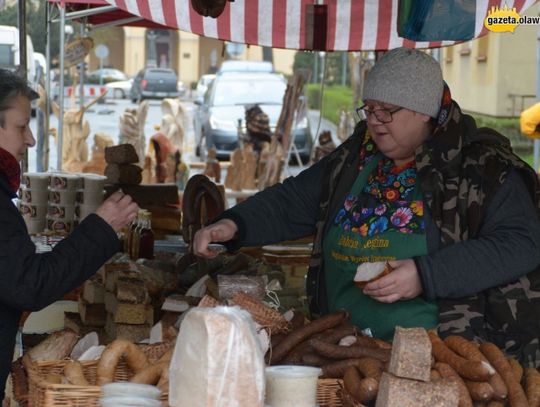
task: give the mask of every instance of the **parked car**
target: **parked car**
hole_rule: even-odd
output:
[[[104,69],[99,69],[89,73],[85,78],[85,82],[91,84],[100,84],[100,77],[102,77],[102,83],[105,84],[116,81],[127,81],[128,79],[127,75],[123,72],[117,69],[109,68],[102,68]]]
[[[108,97],[112,97],[115,99],[122,99],[127,98],[130,94],[131,89],[133,82],[133,78],[123,81],[108,82],[105,86],[108,90]]]
[[[202,100],[207,89],[209,84],[213,81],[216,76],[215,74],[206,74],[201,76],[197,84],[196,89],[196,98]]]
[[[287,83],[282,75],[274,73],[250,73],[246,72],[232,73],[217,75],[205,94],[204,99],[194,101],[199,107],[195,113],[194,125],[195,131],[196,154],[204,159],[209,147],[214,147],[219,158],[228,158],[230,154],[238,145],[238,121],[242,120],[242,131],[245,132],[245,114],[246,106],[258,104],[269,117],[270,127],[274,132],[282,107]],[[306,111],[301,113],[302,119],[297,122],[293,128],[293,135],[295,144],[303,161],[307,161],[311,153],[313,142]]]
[[[235,60],[227,60],[222,63],[218,71],[218,74],[226,72],[264,72],[269,73],[274,72],[274,68],[272,63],[267,61],[257,61]]]
[[[161,68],[145,68],[139,72],[135,78],[134,78],[130,93],[130,97],[133,103],[146,98],[156,98],[177,97],[181,96],[178,90],[178,80],[175,71],[171,69]]]

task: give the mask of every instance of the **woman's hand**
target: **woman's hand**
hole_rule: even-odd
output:
[[[393,271],[385,276],[375,281],[370,283],[364,288],[363,293],[378,301],[386,303],[392,303],[401,300],[407,300],[412,299],[420,295],[423,292],[420,278],[417,271],[415,263],[411,258],[404,260],[389,261],[389,265],[393,268]]]
[[[117,232],[119,231],[130,222],[134,220],[137,216],[139,208],[129,195],[124,194],[121,190],[118,190],[105,200],[95,213],[101,217]]]
[[[208,245],[213,242],[223,242],[231,240],[235,235],[238,230],[236,223],[229,219],[223,219],[197,231],[193,240],[193,251],[196,256],[207,258],[213,258],[217,256],[218,252],[208,248]]]

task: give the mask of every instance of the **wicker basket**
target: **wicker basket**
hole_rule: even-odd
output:
[[[338,393],[342,387],[342,379],[319,379],[317,385],[317,402],[320,407],[343,407],[342,401]]]
[[[288,323],[282,314],[266,305],[262,302],[243,292],[238,292],[232,297],[232,302],[249,312],[253,318],[258,324],[267,329],[273,334],[288,331]]]
[[[86,407],[99,407],[99,399],[101,396],[101,387],[96,385],[84,386],[79,386],[68,384],[55,384],[47,382],[45,379],[49,374],[62,374],[64,367],[70,360],[63,360],[61,361],[39,361],[34,363],[35,369],[28,374],[29,378],[29,393],[28,397],[29,405],[33,407],[51,407],[55,406]],[[155,362],[166,352],[173,347],[172,342],[167,344],[147,345],[141,345],[150,362]],[[96,383],[96,370],[98,361],[81,361],[85,378],[92,384]],[[121,361],[115,371],[115,381],[127,381],[133,374],[127,366],[124,361]],[[161,399],[164,406],[168,406],[168,393],[163,393]]]
[[[317,386],[317,402],[320,407],[366,407],[366,406],[350,398],[349,397],[349,402],[344,401],[342,397],[342,392],[344,391],[343,384],[343,380],[339,379],[319,379]]]
[[[29,386],[27,374],[25,369],[22,363],[22,357],[12,363],[11,374],[12,390],[14,399],[17,401],[20,407],[24,407],[28,406],[28,396]]]

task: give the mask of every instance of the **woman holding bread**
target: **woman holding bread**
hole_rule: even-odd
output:
[[[327,157],[298,175],[263,191],[224,213],[210,225],[200,230],[195,236],[194,249],[199,256],[213,256],[207,247],[210,242],[226,242],[230,250],[243,246],[261,245],[315,234],[314,248],[307,280],[307,288],[313,314],[322,314],[342,308],[349,309],[353,323],[382,339],[391,339],[395,325],[437,328],[442,335],[455,334],[492,341],[530,366],[540,364],[539,336],[540,332],[540,190],[537,174],[513,153],[507,139],[489,128],[477,128],[473,118],[463,113],[445,85],[439,64],[425,52],[399,47],[385,54],[370,71],[364,86],[362,111],[367,119],[358,123],[352,136]],[[385,265],[389,266],[382,277],[375,279]],[[364,286],[360,283],[374,278]]]
[[[2,401],[6,379],[10,371],[18,325],[22,310],[39,310],[59,299],[66,293],[80,285],[97,271],[112,255],[122,249],[116,233],[137,216],[138,206],[126,195],[119,191],[113,194],[92,214],[85,218],[71,234],[55,246],[50,253],[36,254],[36,248],[29,236],[23,219],[13,202],[20,184],[21,172],[19,161],[23,159],[26,149],[35,145],[35,140],[29,127],[32,100],[38,95],[29,88],[25,79],[9,71],[0,69],[0,399]]]

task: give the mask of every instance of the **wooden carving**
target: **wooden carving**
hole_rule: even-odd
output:
[[[120,124],[120,144],[128,143],[133,145],[139,157],[139,165],[144,167],[145,148],[146,150],[144,129],[149,106],[147,101],[142,101],[136,109],[126,109],[119,120]]]
[[[230,159],[231,163],[227,171],[225,182],[225,187],[235,191],[241,190],[242,186],[242,178],[243,156],[242,151],[239,147],[231,153],[231,157]]]
[[[105,97],[106,92],[86,105],[78,109],[69,109],[64,113],[63,120],[62,164],[65,169],[70,171],[70,168],[80,168],[81,164],[88,162],[88,148],[86,142],[87,137],[90,133],[90,127],[87,121],[83,121],[83,117],[86,110],[94,104]],[[55,115],[59,117],[60,108],[57,103],[52,102],[52,109]]]
[[[218,160],[217,159],[217,154],[215,148],[209,148],[208,152],[205,169],[203,174],[217,183],[220,183],[221,177],[221,168]]]
[[[253,151],[253,147],[251,144],[247,144],[244,148],[242,152],[243,157],[242,176],[242,184],[240,188],[250,190],[256,189],[256,183],[257,159],[257,154]]]
[[[174,147],[182,152],[184,150],[183,146],[184,140],[184,132],[187,115],[185,107],[176,99],[165,98],[162,102],[161,107],[163,115],[160,130],[170,141]]]
[[[107,164],[105,160],[105,148],[115,145],[110,135],[103,133],[96,133],[94,136],[94,143],[92,149],[92,159],[82,167],[82,172],[89,173],[104,174],[104,171]]]

